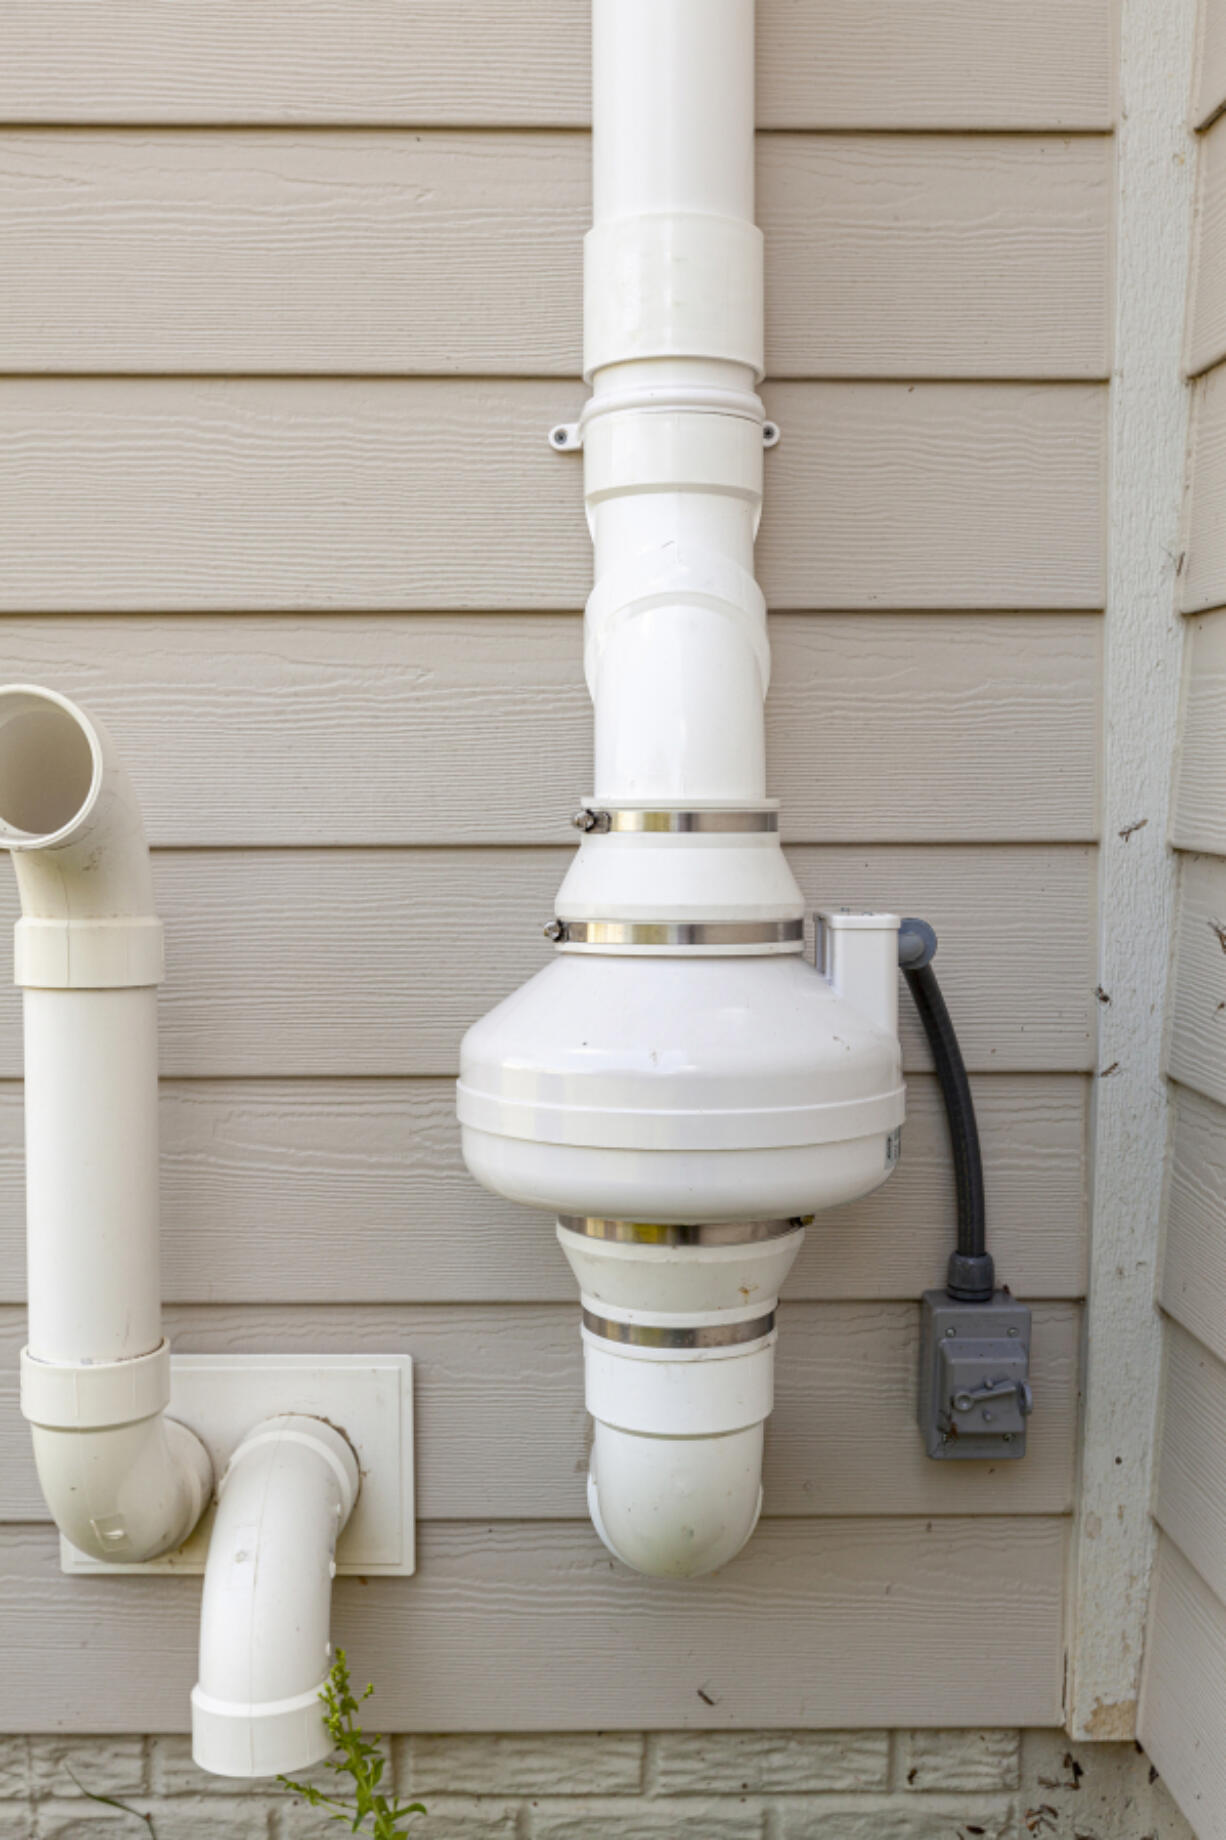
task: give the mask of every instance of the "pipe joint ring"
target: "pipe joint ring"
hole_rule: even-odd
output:
[[[603,1241],[644,1246],[684,1247],[695,1246],[740,1246],[768,1241],[800,1231],[812,1221],[812,1216],[720,1222],[665,1224],[603,1218],[558,1215],[558,1224],[564,1231]]]
[[[155,1349],[139,1357],[112,1362],[80,1364],[43,1361],[24,1348],[20,1362],[20,1403],[23,1416],[31,1423],[52,1429],[99,1429],[137,1422],[157,1415],[170,1401],[170,1344],[164,1339]]]
[[[555,920],[545,927],[544,934],[558,946],[621,947],[657,948],[670,951],[689,949],[713,951],[751,947],[803,950],[804,923],[802,918],[748,922],[671,922],[667,921]]]
[[[24,916],[15,925],[14,983],[23,988],[68,989],[144,988],[159,985],[165,976],[163,923],[154,915],[111,918],[56,919]]]
[[[612,363],[662,357],[702,358],[742,364],[760,378],[764,373],[763,233],[752,221],[703,212],[664,211],[635,213],[599,221],[587,234],[584,245],[584,377],[590,382],[596,371]]]
[[[360,1486],[360,1470],[354,1450],[347,1436],[336,1426],[307,1414],[283,1414],[269,1418],[253,1428],[232,1453],[219,1485],[219,1494],[224,1490],[238,1466],[265,1447],[299,1446],[307,1449],[322,1462],[335,1478],[344,1506],[344,1520],[348,1519],[357,1498]]]
[[[591,1334],[618,1344],[649,1349],[680,1350],[728,1347],[761,1340],[772,1333],[775,1327],[775,1310],[747,1321],[693,1325],[670,1325],[635,1323],[599,1316],[585,1308],[582,1312],[583,1327]]]
[[[774,804],[755,809],[613,809],[584,805],[572,818],[572,826],[586,834],[716,834],[777,833],[779,828],[778,806]]]
[[[589,397],[581,410],[578,425],[581,435],[601,417],[614,414],[643,413],[703,414],[729,416],[761,426],[766,422],[763,401],[756,393],[703,385],[686,385],[670,380],[645,387],[605,388],[600,394]],[[572,425],[559,424],[564,429]]]

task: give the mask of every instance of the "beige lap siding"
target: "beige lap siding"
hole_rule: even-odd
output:
[[[1056,1516],[1001,1516],[988,1523],[975,1517],[788,1518],[764,1520],[735,1568],[698,1586],[637,1578],[615,1568],[586,1520],[421,1521],[414,1581],[338,1579],[333,1620],[360,1677],[380,1680],[380,1720],[393,1729],[589,1729],[595,1690],[604,1727],[892,1726],[905,1706],[916,1720],[966,1725],[1020,1715],[1028,1725],[1051,1725],[1059,1716],[1065,1522]],[[9,1663],[21,1685],[3,1719],[14,1729],[187,1727],[198,1640],[198,1588],[175,1577],[73,1580],[71,1594],[59,1569],[58,1544],[47,1527],[11,1525],[0,1532],[0,1609]],[[961,1618],[960,1661],[932,1692],[932,1650]],[[966,1623],[967,1597],[992,1600],[995,1616]],[[1010,1629],[1009,1667],[1000,1667],[1000,1616]]]
[[[164,1079],[161,1098],[164,1291],[168,1299],[239,1303],[275,1296],[288,1304],[326,1303],[336,1299],[336,1246],[345,1245],[345,1297],[353,1303],[575,1303],[575,1288],[544,1213],[509,1214],[503,1203],[463,1177],[451,1080],[445,1077]],[[1034,1299],[1078,1297],[1085,1286],[1085,1144],[1088,1082],[1083,1075],[983,1073],[973,1077],[996,1252],[1018,1293]],[[914,1072],[909,1081],[905,1155],[890,1183],[861,1202],[829,1211],[809,1238],[787,1282],[788,1300],[908,1299],[941,1278],[955,1197],[944,1116],[933,1075]],[[21,1084],[0,1081],[0,1300],[18,1302],[25,1296]]]
[[[8,0],[0,84],[0,116],[6,121],[357,124],[505,126],[580,126],[588,120],[590,55],[585,8],[566,0],[525,0],[512,11],[500,0],[469,0],[459,32],[452,0],[364,0],[359,12],[345,0],[271,0],[255,9],[241,0],[166,6],[159,0],[130,0],[113,16],[100,14],[94,0],[58,0],[51,30],[44,0]],[[1115,116],[1115,54],[1113,0],[1036,0],[1024,9],[1007,0],[828,0],[823,6],[759,0],[758,121],[768,128],[1109,129]]]
[[[590,144],[587,134],[235,130],[229,133],[109,131],[0,132],[0,242],[5,247],[7,309],[0,335],[0,358],[12,370],[580,374],[582,238],[590,218]],[[759,143],[757,215],[766,237],[767,363],[772,376],[1101,377],[1107,373],[1110,147],[1109,137],[766,134]]]
[[[73,377],[0,378],[0,609],[11,612],[572,610],[584,602],[592,577],[579,462],[549,450],[547,429],[579,411],[582,387],[561,381],[428,379]],[[758,573],[772,609],[1095,610],[1103,601],[1106,388],[1090,383],[832,382],[768,384],[764,400],[785,434],[768,458]]]
[[[1112,0],[760,0],[759,178],[768,260],[769,413],[779,421],[758,558],[772,612],[771,781],[806,900],[884,905],[930,916],[979,1101],[1000,1274],[1036,1303],[1037,1415],[1025,1465],[927,1464],[911,1419],[918,1292],[940,1279],[954,1212],[944,1125],[922,1040],[905,1015],[910,1112],[900,1173],[880,1192],[815,1224],[785,1302],[763,1526],[729,1571],[686,1589],[617,1572],[587,1522],[576,1300],[546,1217],[497,1203],[463,1175],[449,1089],[463,1027],[536,966],[591,757],[578,615],[591,582],[579,463],[548,451],[546,430],[579,409],[580,243],[588,208],[587,39],[583,0],[232,4],[8,0],[0,20],[0,653],[8,674],[57,684],[100,710],[124,745],[148,818],[171,967],[162,1005],[166,1321],[181,1348],[407,1348],[417,1357],[421,1568],[416,1580],[342,1581],[335,1625],[392,1730],[618,1728],[606,1772],[567,1779],[580,1739],[553,1743],[558,1794],[539,1793],[530,1759],[505,1773],[439,1738],[399,1749],[452,1830],[552,1840],[593,1832],[732,1835],[928,1838],[963,1821],[995,1835],[1023,1814],[1015,1738],[889,1738],[888,1727],[1053,1724],[1061,1717],[1067,1517],[1072,1497],[1086,1239],[1088,1073],[1095,1061],[1095,905],[1115,57]],[[0,999],[0,1621],[7,1647],[0,1730],[182,1729],[195,1663],[196,1584],[61,1577],[12,1394],[23,1304],[19,1003]],[[154,1796],[159,1835],[207,1830],[178,1746],[129,1740],[112,1777],[99,1748],[82,1753],[82,1780]],[[71,1831],[71,1792],[18,1740],[13,1808],[39,1840]],[[285,1808],[222,1787],[227,1826],[246,1840],[291,1840]],[[706,1752],[644,1727],[754,1733]]]
[[[413,1389],[420,1448],[416,1469],[418,1517],[425,1520],[583,1518],[587,1433],[576,1304],[543,1306],[304,1305],[272,1312],[264,1305],[170,1307],[166,1320],[176,1348],[222,1351],[411,1349],[419,1364]],[[781,1304],[776,1411],[771,1424],[764,1512],[770,1515],[1062,1514],[1071,1507],[1075,1451],[1079,1305],[1072,1303],[1036,1303],[1034,1449],[1024,1465],[934,1464],[926,1459],[909,1415],[897,1413],[894,1402],[910,1390],[918,1356],[918,1327],[911,1303],[791,1302]],[[14,1407],[22,1314],[9,1306],[0,1311],[1,1395],[7,1416],[0,1437],[0,1521],[45,1520],[28,1444]]]
[[[146,827],[155,846],[558,844],[569,836],[568,817],[591,775],[591,705],[583,678],[581,618],[576,614],[423,615],[187,616],[158,620],[153,646],[148,622],[115,616],[9,619],[4,628],[7,667],[21,677],[65,685],[123,734],[129,768],[140,777]],[[937,613],[798,613],[771,617],[772,684],[767,703],[770,781],[788,843],[1081,841],[1094,835],[1097,809],[1101,621],[1092,613],[966,617]]]
[[[543,964],[551,949],[541,933],[570,852],[562,848],[303,850],[155,852],[154,885],[172,944],[161,1000],[162,1070],[178,1077],[455,1074],[461,1034],[486,1008]],[[974,1072],[1083,1072],[1090,1064],[1094,1019],[1092,911],[1094,851],[1077,845],[908,846],[793,846],[789,856],[808,904],[907,906],[927,915],[942,934],[948,1001],[956,1006],[966,1062]],[[0,1013],[0,1076],[17,1077],[21,1068],[20,1005],[12,998]],[[903,1010],[904,1068],[920,1071],[930,1064],[918,1021]],[[12,883],[0,895],[0,925],[17,916]]]

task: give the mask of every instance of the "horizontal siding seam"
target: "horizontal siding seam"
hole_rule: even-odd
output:
[[[1155,1512],[1153,1517],[1162,1535],[1206,1592],[1226,1613],[1226,1602],[1206,1579],[1202,1573],[1180,1544],[1178,1540]],[[31,1523],[16,1523],[17,1527]]]

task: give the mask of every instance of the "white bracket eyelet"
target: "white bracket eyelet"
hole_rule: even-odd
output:
[[[581,450],[583,445],[580,423],[560,423],[550,429],[548,439],[550,447],[556,452],[563,453]]]

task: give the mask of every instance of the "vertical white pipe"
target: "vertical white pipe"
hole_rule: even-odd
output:
[[[156,990],[152,987],[105,990],[27,989],[24,1000],[29,1353],[42,1362],[96,1363],[127,1360],[154,1351],[162,1340],[159,1272]]]
[[[134,790],[103,727],[63,696],[36,686],[0,688],[0,846],[12,852],[23,906],[16,934],[16,978],[24,993],[29,1335],[21,1366],[22,1411],[30,1422],[40,1482],[54,1521],[73,1545],[96,1557],[134,1563],[179,1546],[197,1522],[212,1488],[212,1465],[198,1438],[163,1414],[169,1399],[169,1351],[160,1331],[156,989],[163,972],[161,923],[156,915],[148,850]]]
[[[597,225],[607,218],[662,212],[694,212],[753,220],[754,210],[754,0],[596,0],[593,9],[593,217]]]
[[[761,237],[754,224],[754,0],[595,0],[593,11],[593,227],[586,244],[585,367],[594,389],[585,417],[586,487],[598,582],[588,611],[588,675],[595,705],[595,795],[602,804],[755,804],[766,798],[763,709],[769,666],[762,599],[753,580],[753,545],[761,499],[762,407],[753,390],[762,368]]]

